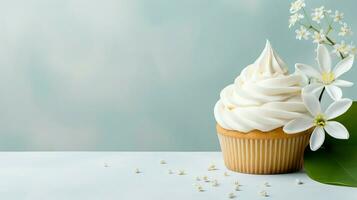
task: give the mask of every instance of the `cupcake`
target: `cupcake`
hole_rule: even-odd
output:
[[[255,62],[243,69],[241,73],[235,80],[233,84],[229,85],[222,90],[220,94],[220,98],[216,104],[214,110],[214,115],[217,123],[216,127],[220,144],[224,159],[225,165],[231,170],[244,173],[259,174],[265,174],[286,173],[296,171],[302,168],[304,149],[308,145],[311,132],[310,130],[296,134],[285,134],[282,127],[291,120],[305,116],[308,113],[301,99],[301,89],[302,77],[298,74],[289,74],[286,64],[284,62],[272,48],[268,40],[264,50]]]

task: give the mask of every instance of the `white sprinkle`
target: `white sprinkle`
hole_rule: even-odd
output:
[[[295,182],[297,185],[302,185],[303,183],[300,179],[296,179]]]
[[[231,200],[232,199],[236,197],[234,193],[229,193],[228,196]]]
[[[210,171],[217,170],[216,166],[213,164],[212,164],[208,167],[208,171]]]
[[[138,174],[142,172],[137,168],[135,170],[135,174],[136,173]]]
[[[236,191],[240,191],[240,186],[238,185],[236,185],[235,188]]]
[[[201,181],[200,177],[198,175],[196,178],[196,181]]]
[[[268,182],[264,182],[264,186],[266,187],[270,187],[271,186]]]
[[[212,186],[215,187],[219,186],[219,184],[217,180],[213,180],[212,182]]]
[[[238,186],[240,186],[240,185],[239,181],[235,181],[234,184]]]
[[[228,172],[224,172],[224,176],[229,176]]]
[[[110,166],[106,163],[104,163],[104,167],[106,167],[106,168]]]
[[[204,190],[202,186],[201,185],[197,185],[196,187],[199,192],[204,192]]]
[[[210,182],[210,181],[207,176],[203,176],[203,180],[206,182]]]
[[[166,164],[166,161],[165,160],[161,160],[160,163],[161,164]]]
[[[179,170],[178,175],[185,175],[186,174],[184,170]]]
[[[170,168],[168,171],[169,174],[173,174],[173,172]]]
[[[264,197],[268,197],[268,195],[266,191],[265,190],[261,190],[263,191],[260,191],[260,195]]]

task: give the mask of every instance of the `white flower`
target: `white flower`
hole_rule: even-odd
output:
[[[325,112],[321,112],[321,106],[316,96],[309,94],[302,95],[303,101],[307,109],[311,115],[304,118],[298,118],[291,121],[286,124],[283,128],[284,132],[291,134],[301,132],[309,129],[315,127],[310,138],[310,148],[314,151],[320,148],[323,143],[325,139],[325,131],[331,136],[338,139],[348,139],[349,135],[348,130],[340,123],[336,121],[328,121],[343,114],[349,109],[352,104],[352,100],[348,99],[343,99],[336,101],[329,105]]]
[[[334,15],[332,15],[330,16],[334,18],[332,19],[336,22],[339,22],[343,19],[344,15],[344,13],[340,12],[337,10],[336,10]]]
[[[304,73],[309,77],[316,79],[317,81],[306,86],[303,90],[304,93],[320,93],[324,87],[329,95],[332,99],[337,100],[342,97],[342,92],[340,87],[349,87],[353,85],[353,83],[348,81],[338,79],[340,76],[350,70],[353,64],[354,60],[354,56],[349,56],[342,60],[337,64],[333,70],[331,70],[331,57],[327,48],[323,44],[319,44],[317,50],[317,61],[318,59],[319,70],[317,70],[312,67],[308,65],[298,63],[294,66]]]
[[[312,14],[312,20],[318,22],[316,23],[320,23],[323,18],[324,18],[326,10],[325,11],[324,6],[322,6],[318,8],[315,8]]]
[[[313,43],[321,43],[326,40],[326,37],[322,29],[318,32],[316,31],[315,31],[312,37],[313,39]]]
[[[291,13],[295,13],[297,12],[306,6],[305,1],[303,0],[298,0],[296,1],[291,3],[290,12]]]
[[[294,32],[296,32],[296,39],[302,40],[300,39],[304,38],[306,40],[310,37],[308,37],[310,34],[305,27],[301,26],[300,25],[300,29],[298,29]]]
[[[334,48],[333,52],[336,53],[337,56],[341,56],[340,53],[344,55],[348,54],[349,52],[349,46],[345,43],[346,42],[342,40],[341,43],[337,43],[333,46]]]
[[[289,19],[289,28],[290,28],[295,25],[295,23],[299,21],[304,18],[304,15],[303,15],[299,13],[294,13],[296,14],[291,15]]]
[[[340,32],[337,34],[340,36],[344,36],[353,34],[352,33],[351,28],[345,23],[344,22],[340,29]]]

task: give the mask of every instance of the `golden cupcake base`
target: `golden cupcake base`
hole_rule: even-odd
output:
[[[264,132],[256,130],[246,133],[237,131],[227,130],[218,125],[216,127],[225,164],[227,168],[233,171],[252,174],[270,174],[287,173],[297,171],[301,169],[303,165],[303,158],[304,150],[309,143],[309,141],[311,130],[309,130],[295,134],[287,134],[283,132],[282,128],[278,128],[268,132]]]

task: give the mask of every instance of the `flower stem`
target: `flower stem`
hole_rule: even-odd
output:
[[[337,42],[334,42],[331,38],[326,35],[326,37],[325,37],[328,42],[330,43],[329,45],[333,47],[336,43]],[[309,26],[304,25],[306,28],[311,29],[318,32],[318,29],[314,27],[314,26],[310,24]],[[345,57],[340,51],[339,53],[342,59],[346,58]]]
[[[319,102],[321,102],[323,96],[324,90],[325,92],[325,87],[324,87],[321,92],[319,98]]]

